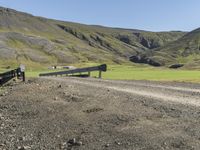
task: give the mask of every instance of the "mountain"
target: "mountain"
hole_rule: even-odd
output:
[[[140,54],[146,54],[155,50],[155,54],[159,51],[163,52],[168,51],[167,46],[170,46],[170,43],[179,39],[186,39],[184,38],[190,34],[184,35],[187,33],[178,31],[174,32],[152,32],[139,30],[115,28],[110,28],[101,26],[89,25],[61,21],[38,17],[11,9],[0,7],[0,64],[6,64],[6,65],[19,63],[30,64],[61,64],[70,63],[93,62],[118,63],[118,64],[130,62],[130,57],[139,55]]]
[[[137,58],[144,61],[144,64],[146,59],[147,64],[149,62],[154,62],[155,64],[153,65],[163,66],[163,65],[171,67],[183,67],[183,66],[188,69],[191,69],[200,68],[200,28],[197,29],[186,34],[184,36],[173,42],[168,43],[163,46],[160,47],[149,51],[147,52],[141,53],[137,55],[132,56],[133,61],[137,62]]]

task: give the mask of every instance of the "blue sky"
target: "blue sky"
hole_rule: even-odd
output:
[[[61,20],[70,21],[88,24],[94,24],[108,26],[113,27],[117,27],[139,29],[154,31],[159,31],[180,30],[189,31],[194,29],[200,27],[200,0],[0,0],[0,6],[7,7],[30,13],[34,15],[46,17]]]

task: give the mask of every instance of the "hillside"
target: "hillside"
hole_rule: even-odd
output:
[[[137,30],[127,29],[111,28],[99,26],[86,25],[49,19],[38,17],[25,13],[1,7],[0,10],[0,64],[5,65],[11,65],[15,63],[33,64],[57,64],[85,62],[101,62],[116,63],[120,64],[129,62],[129,57],[139,54],[147,52],[151,50],[165,45],[182,37],[186,33],[182,32],[152,32]]]
[[[160,47],[138,55],[136,56],[137,55],[133,56],[136,58],[139,57],[144,59],[142,60],[150,60],[157,63],[158,64],[168,66],[170,66],[174,64],[180,64],[180,66],[184,66],[185,68],[192,69],[199,68],[200,60],[200,28],[186,34],[182,37],[176,41],[172,42]]]

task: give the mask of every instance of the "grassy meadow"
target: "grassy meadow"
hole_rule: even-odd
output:
[[[108,71],[103,73],[102,75],[103,79],[122,80],[144,80],[163,81],[169,81],[188,82],[193,82],[200,83],[200,70],[176,70],[164,68],[157,68],[151,67],[144,65],[108,65]],[[40,69],[35,70],[28,70],[25,74],[29,77],[38,77],[39,73],[50,72],[52,72],[52,70],[48,70],[47,68],[46,70]],[[74,66],[80,67],[93,66],[98,65],[100,64],[90,64],[92,63],[88,64],[81,65],[79,64]],[[98,76],[98,72],[92,72],[91,75],[92,77],[96,77]],[[54,70],[57,71],[61,71],[59,70]]]
[[[200,83],[200,70],[194,70],[170,69],[163,67],[155,68],[157,67],[150,67],[149,65],[131,64],[118,65],[114,64],[108,64],[108,68],[107,72],[103,72],[102,75],[103,79],[122,80],[143,80],[164,81],[170,81],[187,82],[191,82]],[[57,71],[63,71],[61,70],[50,70],[49,71],[48,66],[39,65],[31,65],[26,66],[26,76],[29,77],[38,77],[40,73],[43,73]],[[78,67],[76,68],[95,66],[96,66],[101,64],[93,63],[84,63],[82,64],[70,64],[73,66]],[[91,75],[92,77],[96,77],[98,76],[98,72],[92,72]],[[6,69],[1,67],[0,68],[0,72],[2,72],[6,71]]]
[[[103,74],[103,78],[108,79],[113,79],[118,80],[116,79],[127,80],[145,80],[164,81],[171,81],[190,82],[199,82],[200,84],[200,71],[182,70],[174,70],[163,68],[156,68],[148,67],[140,68],[133,66],[110,66],[109,71]]]

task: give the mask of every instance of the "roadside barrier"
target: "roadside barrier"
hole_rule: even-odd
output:
[[[4,84],[12,79],[16,77],[24,82],[25,80],[25,68],[22,64],[19,68],[15,69],[2,73],[0,73],[0,86]]]
[[[93,67],[82,68],[70,70],[57,72],[47,73],[40,74],[39,76],[55,76],[62,75],[60,76],[64,75],[68,75],[75,76],[84,77],[92,75],[90,73],[94,71],[99,71],[99,78],[103,77],[102,76],[102,72],[106,72],[107,70],[107,65],[105,64],[102,65]],[[87,75],[83,75],[82,73],[88,73]],[[79,73],[79,75],[73,75],[76,74]]]

